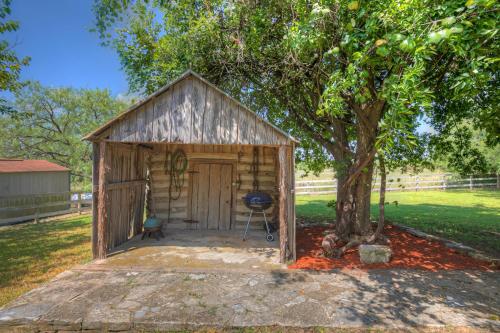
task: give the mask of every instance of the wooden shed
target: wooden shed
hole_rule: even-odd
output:
[[[24,221],[41,217],[51,216],[69,209],[70,204],[70,170],[64,167],[45,160],[0,159],[0,225]]]
[[[266,213],[279,227],[280,258],[282,262],[295,259],[294,156],[295,140],[192,71],[188,71],[177,79],[86,136],[93,144],[93,212],[93,253],[95,258],[104,258],[111,249],[125,242],[141,232],[145,213],[161,219],[164,232],[174,232],[179,228],[193,229],[193,237],[201,236],[196,230],[212,229],[222,231],[244,229],[250,212],[244,204],[242,197],[249,192],[255,190],[268,193],[273,199],[273,203]],[[254,214],[251,220],[251,228],[262,228],[263,214]]]

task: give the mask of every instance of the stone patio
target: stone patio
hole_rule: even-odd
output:
[[[158,241],[153,238],[146,238],[142,241],[140,235],[113,250],[109,257],[105,260],[98,260],[84,268],[89,269],[108,269],[163,270],[167,269],[196,270],[215,269],[224,270],[228,269],[249,271],[287,268],[279,263],[279,244],[277,240],[270,242],[266,241],[264,230],[252,230],[248,232],[247,241],[242,240],[243,231],[239,230],[234,231],[200,230],[174,230],[165,233],[165,237]]]
[[[327,327],[332,328],[357,328],[376,327],[393,329],[432,327],[483,329],[487,331],[500,331],[500,272],[458,271],[435,272],[412,270],[339,270],[321,273],[285,270],[277,261],[277,250],[274,245],[263,241],[263,232],[252,233],[249,242],[240,242],[238,235],[206,235],[202,238],[190,238],[181,233],[172,234],[160,242],[154,240],[140,241],[136,239],[120,248],[108,259],[75,268],[63,273],[49,283],[24,295],[0,310],[0,332],[25,331],[154,331],[230,327],[275,326],[289,328]]]

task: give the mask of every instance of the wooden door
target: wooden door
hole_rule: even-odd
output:
[[[200,163],[194,163],[190,179],[190,189],[189,198],[191,219],[198,221],[200,229],[225,230],[229,230],[231,226],[232,190],[233,164],[209,163]]]

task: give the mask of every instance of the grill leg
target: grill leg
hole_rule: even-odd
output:
[[[243,238],[243,242],[244,241],[246,240],[246,236],[249,226],[252,216],[253,212],[253,210],[250,210],[250,215],[246,226],[245,231]]]
[[[262,211],[262,214],[263,212],[266,228],[267,233],[266,238],[269,241],[273,241],[274,239],[273,235],[271,234],[269,226],[267,220],[266,216],[265,211]]]

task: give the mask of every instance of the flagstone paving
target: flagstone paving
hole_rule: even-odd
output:
[[[194,329],[202,327],[244,327],[255,326],[360,328],[367,327],[397,328],[402,327],[462,327],[481,328],[487,331],[500,331],[500,273],[460,271],[432,272],[413,270],[339,270],[327,273],[288,271],[282,269],[249,271],[233,270],[169,270],[87,269],[83,266],[63,273],[49,283],[24,295],[0,310],[0,332],[25,331],[90,331],[94,330],[133,331],[158,331],[176,329]]]

